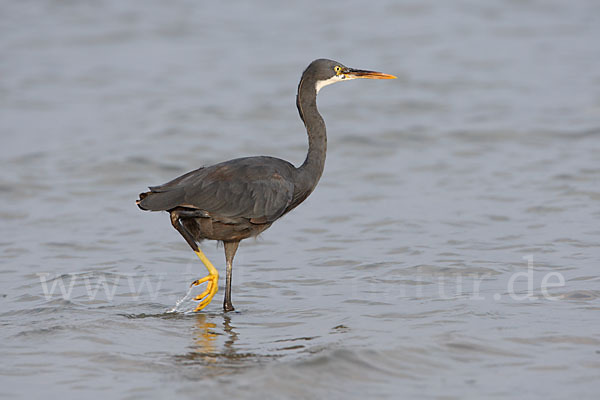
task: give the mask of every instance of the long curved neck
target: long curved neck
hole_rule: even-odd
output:
[[[314,79],[303,77],[299,84],[297,96],[297,106],[300,116],[304,123],[308,134],[309,148],[307,156],[304,162],[298,169],[309,195],[317,184],[323,172],[325,163],[327,144],[326,127],[323,119],[317,109],[316,100],[317,92]]]

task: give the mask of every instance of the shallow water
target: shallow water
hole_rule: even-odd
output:
[[[596,44],[600,34],[600,6],[594,1],[467,2],[396,2],[318,2],[281,6],[276,2],[201,5],[194,2],[4,2],[0,19],[0,126],[2,134],[0,181],[0,303],[0,395],[12,398],[65,397],[106,398],[325,398],[595,398],[600,388],[600,224],[600,56]],[[300,164],[306,152],[306,139],[294,104],[297,81],[307,63],[317,57],[335,58],[350,66],[397,74],[398,81],[356,81],[323,89],[318,102],[329,129],[329,152],[324,176],[311,198],[259,237],[242,243],[234,264],[234,314],[221,312],[222,292],[203,313],[169,313],[204,269],[162,213],[143,213],[133,204],[139,192],[191,169],[235,157],[258,154],[273,155]],[[223,247],[204,243],[205,254],[223,271]],[[183,301],[177,310],[191,310],[193,302]]]

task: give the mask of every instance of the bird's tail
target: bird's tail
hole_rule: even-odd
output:
[[[152,192],[145,192],[139,194],[139,198],[140,199],[136,200],[136,205],[142,210],[151,210],[151,209],[144,205],[144,201],[148,196],[152,194]]]
[[[150,211],[167,211],[182,205],[184,198],[184,193],[182,189],[178,188],[165,190],[161,187],[150,187],[150,191],[141,193],[136,203],[140,209]]]

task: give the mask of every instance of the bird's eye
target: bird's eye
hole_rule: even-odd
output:
[[[340,66],[336,66],[335,65],[334,70],[336,73],[336,74],[340,74],[341,70],[341,67]]]

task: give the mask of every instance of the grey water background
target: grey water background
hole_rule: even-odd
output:
[[[487,398],[595,398],[600,390],[600,6],[597,1],[379,1],[228,2],[96,1],[1,1],[0,6],[0,234],[0,396],[8,398],[346,398],[476,399]],[[167,313],[205,270],[162,213],[143,213],[133,204],[139,192],[199,166],[247,155],[273,155],[300,165],[308,144],[295,107],[295,91],[301,72],[313,58],[331,57],[353,67],[378,70],[399,76],[397,81],[354,81],[323,88],[317,101],[328,126],[329,150],[324,176],[309,199],[255,240],[244,240],[235,259],[233,297],[236,313],[221,312],[223,289],[202,313]],[[205,253],[223,273],[223,248],[205,242]],[[193,309],[194,302],[183,302],[179,310]]]

